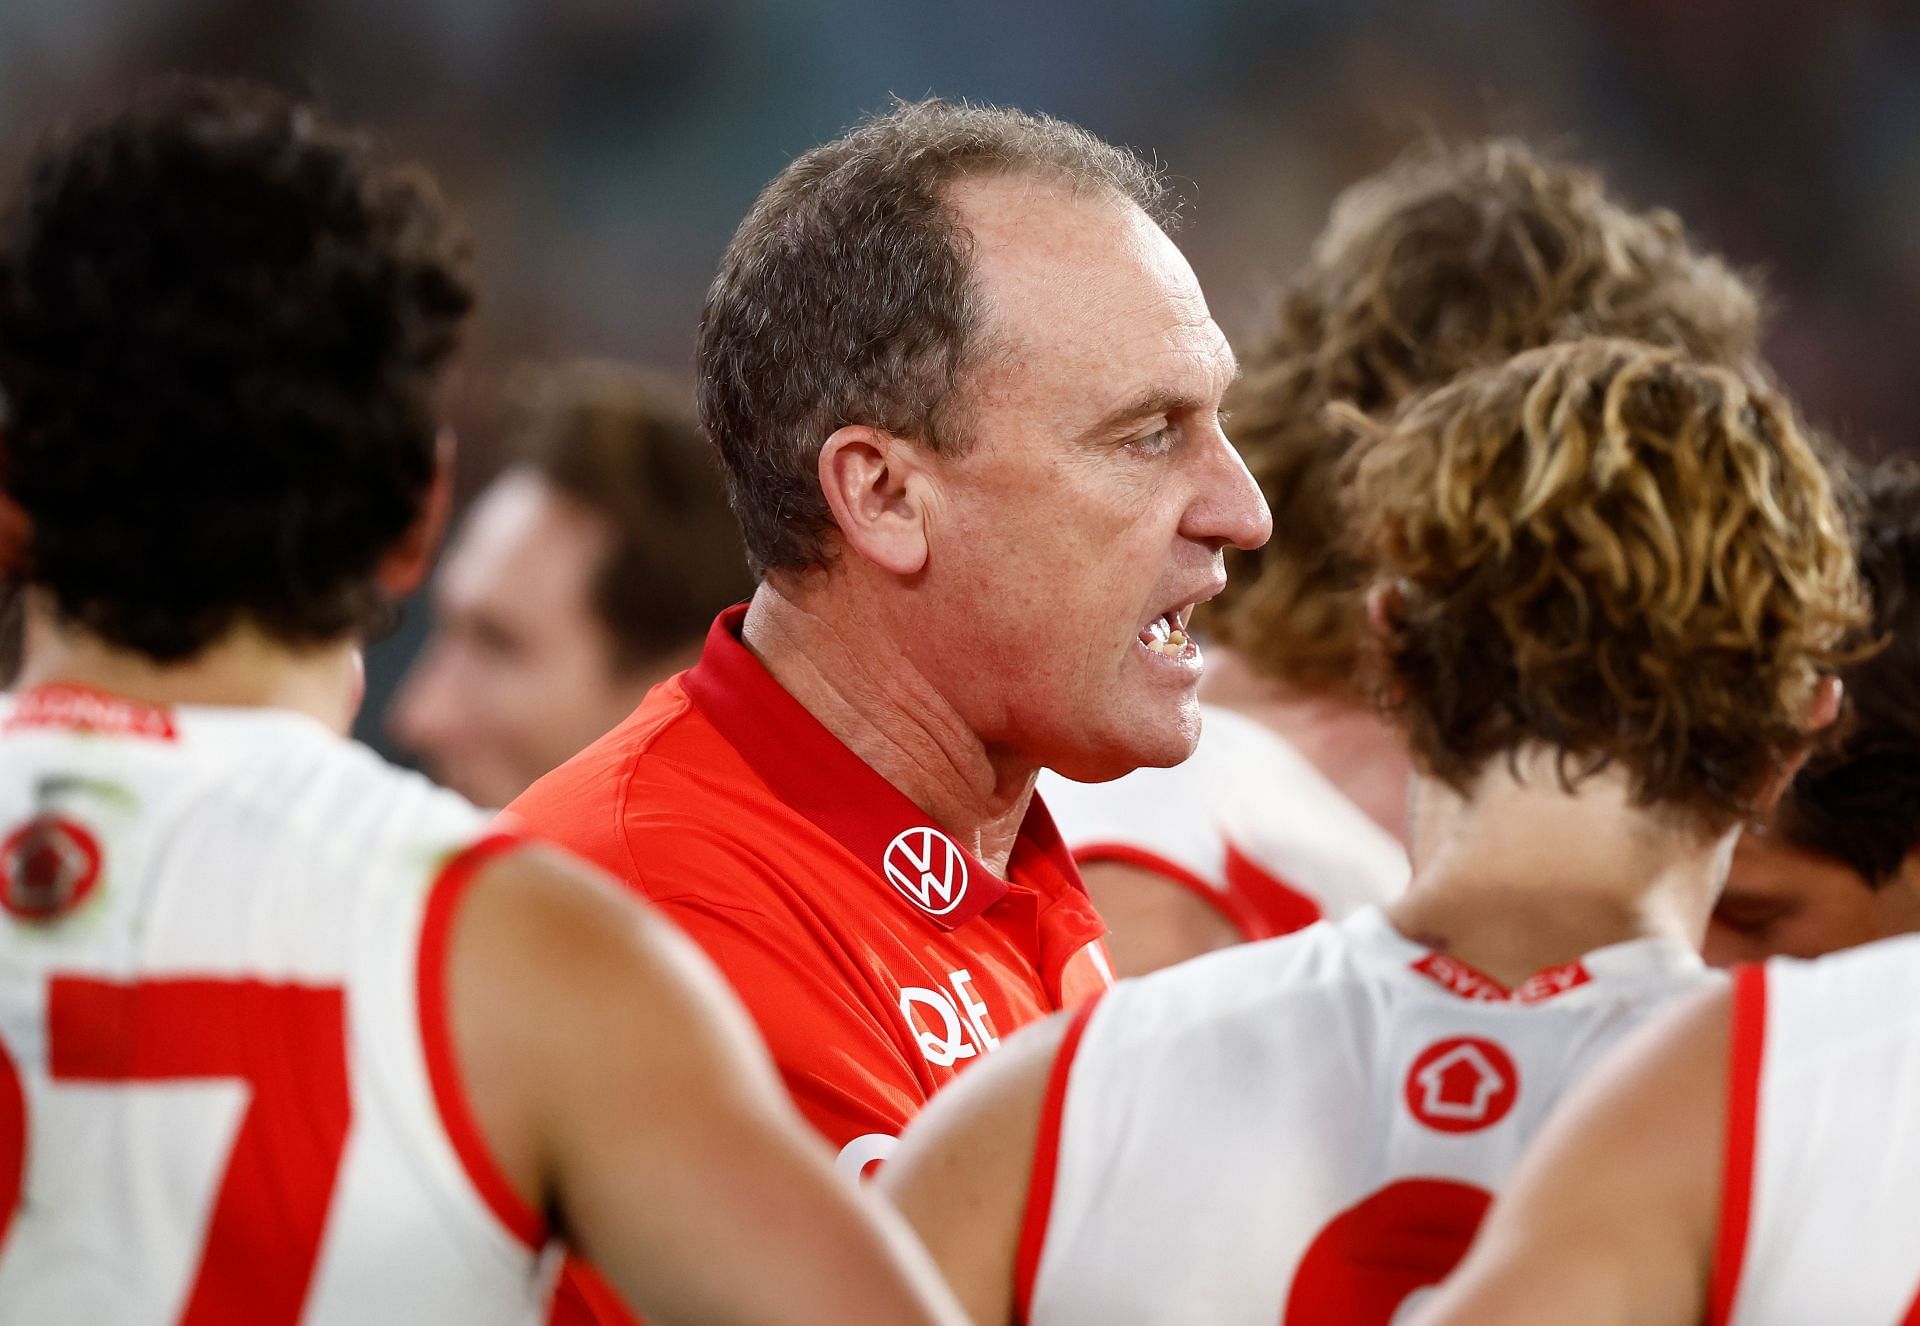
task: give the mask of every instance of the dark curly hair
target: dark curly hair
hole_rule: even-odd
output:
[[[229,81],[170,80],[145,89],[110,115],[58,129],[32,158],[0,231],[0,387],[6,410],[0,485],[31,521],[23,580],[49,591],[63,617],[108,642],[166,662],[190,657],[244,622],[287,644],[321,643],[367,627],[384,607],[372,576],[379,562],[418,518],[435,469],[435,387],[472,303],[464,240],[453,231],[433,184],[418,173],[380,168],[367,141],[270,88]]]
[[[1862,575],[1873,600],[1873,631],[1881,651],[1841,671],[1851,706],[1851,719],[1839,743],[1809,759],[1778,811],[1771,830],[1800,848],[1841,861],[1875,888],[1887,882],[1920,844],[1920,467],[1909,461],[1892,461],[1861,473],[1858,553]]]
[[[1266,675],[1309,690],[1346,685],[1354,676],[1362,634],[1361,567],[1342,535],[1338,474],[1351,438],[1328,418],[1337,405],[1383,420],[1409,396],[1526,350],[1586,335],[1619,336],[1678,349],[1714,362],[1741,363],[1758,353],[1760,302],[1750,285],[1720,261],[1693,248],[1677,218],[1667,211],[1631,212],[1608,194],[1598,174],[1547,159],[1513,139],[1456,146],[1429,142],[1341,195],[1307,265],[1281,291],[1276,330],[1244,354],[1244,376],[1229,395],[1230,432],[1272,507],[1274,535],[1261,550],[1228,550],[1229,588],[1204,610],[1204,624]]]
[[[1849,526],[1824,459],[1785,401],[1754,376],[1632,341],[1585,339],[1527,353],[1498,368],[1473,372],[1411,404],[1395,422],[1358,443],[1352,462],[1349,519],[1365,560],[1401,600],[1396,619],[1380,644],[1382,697],[1405,728],[1418,766],[1463,791],[1489,761],[1533,744],[1555,752],[1568,785],[1611,764],[1626,770],[1640,803],[1678,806],[1717,826],[1752,815],[1753,801],[1786,757],[1804,748],[1817,681],[1849,660],[1868,615]]]

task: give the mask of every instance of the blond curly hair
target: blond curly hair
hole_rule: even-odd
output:
[[[1358,589],[1363,573],[1341,535],[1336,477],[1351,438],[1329,420],[1330,406],[1346,406],[1382,419],[1410,395],[1522,351],[1585,335],[1615,335],[1678,348],[1715,362],[1743,362],[1757,354],[1762,312],[1756,290],[1719,260],[1693,250],[1677,218],[1665,211],[1633,213],[1608,196],[1597,174],[1545,160],[1518,141],[1496,140],[1461,147],[1427,144],[1341,196],[1309,263],[1282,291],[1277,330],[1244,355],[1245,376],[1230,395],[1231,433],[1273,508],[1275,534],[1261,551],[1228,554],[1229,585],[1203,624],[1267,675],[1306,689],[1345,685],[1353,677],[1363,621]]]
[[[1636,342],[1595,338],[1526,353],[1497,368],[1475,372],[1415,402],[1389,427],[1363,430],[1349,465],[1348,517],[1359,553],[1394,597],[1374,676],[1423,770],[1461,789],[1493,758],[1532,743],[1557,751],[1568,785],[1610,764],[1626,769],[1641,803],[1685,806],[1718,823],[1745,816],[1783,758],[1804,744],[1817,681],[1845,661],[1869,617],[1847,520],[1828,468],[1786,402],[1755,376]]]

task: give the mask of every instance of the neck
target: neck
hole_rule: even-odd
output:
[[[1239,651],[1209,643],[1202,698],[1259,722],[1279,735],[1376,823],[1403,843],[1410,841],[1407,806],[1410,766],[1405,740],[1393,723],[1346,691],[1299,688],[1259,673]]]
[[[1648,937],[1669,937],[1698,949],[1730,862],[1738,826],[1715,833],[1678,810],[1634,805],[1626,775],[1613,768],[1583,781],[1572,794],[1560,787],[1550,754],[1529,751],[1514,773],[1503,756],[1492,759],[1465,797],[1425,777],[1416,780],[1412,885],[1388,911],[1395,928],[1414,941],[1452,954],[1505,984],[1514,985],[1540,970],[1572,962],[1599,947]]]
[[[813,593],[778,587],[768,580],[756,591],[743,625],[743,642],[787,692],[860,759],[926,812],[942,829],[1002,876],[1030,800],[1037,769],[995,754],[894,644],[889,633],[840,609],[829,590]]]
[[[137,652],[114,646],[85,631],[57,621],[40,602],[28,599],[24,655],[17,685],[22,690],[53,684],[81,685],[154,706],[199,705],[288,709],[309,714],[343,735],[351,726],[362,690],[359,649],[350,641],[296,650],[242,625],[183,662],[161,663]]]

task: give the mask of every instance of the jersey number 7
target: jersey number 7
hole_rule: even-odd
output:
[[[339,989],[237,980],[188,978],[117,984],[79,977],[54,977],[48,985],[47,1074],[54,1083],[108,1085],[201,1079],[240,1079],[251,1091],[209,1214],[203,1248],[178,1321],[181,1326],[295,1326],[314,1271],[350,1121],[343,994]],[[17,1069],[0,1045],[0,1256],[26,1180],[26,1148],[31,1126]]]

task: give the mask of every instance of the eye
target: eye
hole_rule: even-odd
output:
[[[1144,456],[1158,456],[1166,454],[1173,444],[1173,431],[1170,426],[1161,428],[1153,432],[1130,440],[1124,444],[1128,450]]]
[[[1760,942],[1765,942],[1776,927],[1790,919],[1799,909],[1788,900],[1768,896],[1729,891],[1718,900],[1712,918],[1728,930]]]
[[[493,659],[512,660],[527,652],[525,642],[521,637],[502,623],[487,617],[479,617],[468,623],[466,633],[476,651]]]

